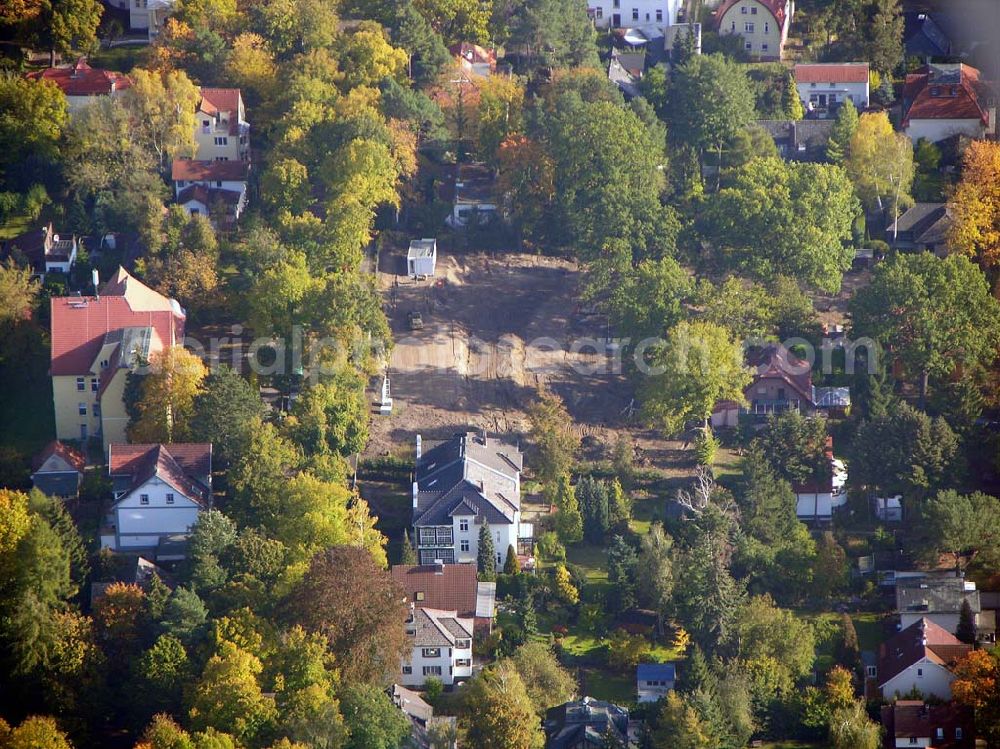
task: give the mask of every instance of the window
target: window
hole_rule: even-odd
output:
[[[657,9],[655,12],[656,21],[658,22],[662,22],[663,20],[663,14],[662,9]]]
[[[913,745],[917,745],[919,740],[917,737],[910,737],[909,740],[909,744]]]
[[[170,505],[174,504],[175,500],[175,495],[172,493],[167,493],[166,496],[166,504]]]
[[[867,677],[871,678],[875,678],[877,675],[877,671],[876,666],[869,665],[866,668]]]
[[[150,501],[149,495],[147,494],[141,494],[140,497],[140,504],[143,505],[149,505]]]
[[[917,675],[918,677],[922,677],[923,675],[923,670],[922,668],[918,668],[917,671]]]
[[[963,737],[963,729],[960,727],[956,727],[955,730],[955,739],[960,741]]]
[[[101,369],[107,369],[109,365],[109,361],[107,360],[101,360],[100,365]]]
[[[86,403],[78,403],[78,411],[79,415],[86,416],[87,414],[87,407]]]
[[[740,8],[742,14],[747,14],[748,12],[748,8],[745,6],[741,6],[741,10]]]
[[[85,391],[85,378],[79,376],[76,381],[76,385],[77,391]]]
[[[422,591],[417,591],[415,594],[415,600],[419,602],[420,601],[424,601],[425,599],[425,593]]]
[[[595,14],[597,19],[602,19],[603,17],[603,8],[597,6]]]
[[[217,181],[216,183],[216,187],[218,188],[222,188],[223,184],[222,181]]]
[[[744,44],[745,48],[748,51],[752,49],[752,43],[748,41]]]
[[[934,87],[931,87],[930,92],[932,97],[936,97],[940,95],[940,88],[936,86],[932,86]]]
[[[459,530],[462,532],[468,532],[469,528],[469,523],[467,519],[460,519],[459,524]]]
[[[734,33],[736,29],[735,22],[734,20],[732,23],[731,21],[731,32]]]
[[[632,11],[632,19],[635,20],[639,20],[639,11],[637,8],[633,8]]]
[[[98,390],[99,385],[98,380],[97,378],[91,378],[90,383],[92,392],[97,392]]]
[[[464,539],[460,541],[460,548],[462,552],[470,552],[470,543],[468,539]]]
[[[769,46],[767,43],[763,43],[761,46],[762,51],[767,51],[769,47]]]
[[[423,666],[423,675],[427,676],[430,675],[438,676],[442,675],[442,666]]]
[[[202,122],[202,126],[206,128],[210,127],[210,120],[203,120]]]
[[[463,667],[471,667],[471,659],[456,659],[455,666],[460,668]]]
[[[214,141],[216,146],[224,146],[228,145],[228,138],[223,136],[215,136]]]
[[[769,33],[769,23],[767,22],[765,22],[764,29],[764,34]]]
[[[455,644],[456,649],[468,649],[472,646],[470,640],[466,639],[458,639]]]
[[[753,22],[748,22],[744,24],[745,32],[747,33],[754,33],[755,25]]]
[[[755,6],[750,8],[750,14],[752,15],[756,15],[758,11],[757,7]]]
[[[621,7],[620,4],[620,0],[613,0],[613,8],[617,9]]]
[[[405,666],[402,666],[402,673],[407,675],[412,674],[412,666],[407,665],[403,665]]]
[[[94,417],[100,417],[101,414],[100,409],[100,405],[99,403],[95,403],[92,407],[92,412]]]
[[[436,658],[440,657],[441,653],[440,648],[423,648],[421,653],[424,658]]]
[[[944,730],[941,726],[936,729],[936,738],[939,740],[943,740],[945,735]]]

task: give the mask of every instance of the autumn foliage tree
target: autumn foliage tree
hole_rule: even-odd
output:
[[[362,548],[335,546],[314,556],[304,576],[294,587],[283,603],[283,617],[287,622],[301,625],[307,630],[323,634],[345,680],[377,681],[397,668],[406,644],[404,621],[407,615],[402,591],[385,570],[377,566],[369,553]]]
[[[993,270],[1000,262],[1000,144],[988,141],[972,141],[966,150],[963,159],[962,178],[956,187],[948,204],[951,221],[947,239],[951,250],[974,259],[985,272],[991,273],[995,287],[997,276]]]
[[[572,420],[561,399],[549,390],[542,390],[537,400],[529,406],[528,413],[533,440],[537,451],[535,463],[535,472],[542,484],[548,487],[554,486],[560,476],[567,475],[571,467],[575,451],[579,448],[580,438],[572,431]]]
[[[149,363],[149,374],[145,375],[140,387],[138,401],[135,406],[138,417],[127,427],[130,441],[142,443],[166,443],[184,441],[190,432],[195,400],[202,390],[202,383],[208,373],[206,367],[196,355],[180,346],[171,346],[153,354]]]

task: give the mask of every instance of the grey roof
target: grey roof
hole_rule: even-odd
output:
[[[415,633],[412,637],[412,643],[414,647],[453,647],[457,639],[472,639],[473,627],[473,619],[459,619],[456,611],[447,611],[425,608],[414,608],[413,613]]]
[[[929,578],[923,578],[898,580],[896,589],[897,608],[900,613],[953,614],[960,611],[963,599],[968,601],[973,613],[978,613],[981,609],[979,590],[966,590],[966,581],[962,578]]]
[[[496,202],[496,189],[494,173],[487,165],[479,163],[462,164],[457,167],[455,181],[455,201],[460,203],[481,204],[492,204]]]
[[[423,699],[419,693],[397,684],[393,684],[391,690],[391,696],[397,707],[411,718],[423,724],[433,716],[433,708]]]
[[[49,472],[32,474],[32,482],[34,487],[49,497],[77,497],[82,479],[81,474],[75,471],[68,472]]]
[[[518,447],[468,431],[457,435],[432,447],[418,459],[416,467],[417,503],[413,516],[414,526],[449,525],[455,515],[469,515],[484,519],[491,524],[511,524],[520,506],[520,498],[514,488],[519,485],[519,475],[523,465],[523,457]]]
[[[675,664],[671,663],[665,664],[639,664],[637,667],[637,681],[659,680],[675,681],[676,673]]]
[[[427,257],[433,257],[436,246],[436,240],[432,238],[410,240],[408,252],[408,259]]]
[[[546,749],[569,749],[586,745],[598,747],[604,746],[604,739],[609,731],[622,741],[627,738],[629,715],[627,710],[611,703],[584,697],[581,701],[570,702],[547,710],[544,722],[544,727],[547,739]]]
[[[637,79],[626,69],[618,59],[613,57],[609,64],[608,77],[611,82],[616,84],[625,96],[630,98],[634,98],[640,95]]]
[[[922,224],[929,222],[936,221],[944,211],[946,206],[942,203],[918,202],[901,215],[895,223],[895,228],[899,231],[910,231]],[[894,227],[890,225],[886,232],[891,233]]]
[[[824,150],[831,136],[834,120],[808,119],[802,120],[757,120],[756,124],[769,134],[780,149],[785,148],[787,158],[793,158],[804,150],[806,156],[815,157],[817,151]]]

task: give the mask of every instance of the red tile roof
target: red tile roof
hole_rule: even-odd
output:
[[[787,0],[755,0],[762,6],[771,13],[778,25],[779,29],[784,29],[785,15],[787,4]],[[715,11],[717,21],[720,26],[725,15],[739,0],[725,0],[719,8]]]
[[[248,177],[249,166],[248,162],[235,160],[225,161],[206,161],[183,159],[173,160],[171,178],[175,181],[246,181]]]
[[[86,465],[86,461],[83,455],[74,449],[57,440],[51,442],[33,458],[32,465],[32,470],[37,471],[51,456],[56,455],[78,471],[82,473]]]
[[[229,113],[229,126],[231,135],[237,135],[239,131],[240,113],[239,106],[241,99],[241,90],[237,88],[208,88],[202,87],[200,91],[202,98],[198,109],[212,116],[224,112]]]
[[[971,646],[961,642],[954,635],[925,617],[883,642],[880,648],[878,677],[880,684],[884,684],[910,667],[925,659],[950,669],[958,660],[972,650]]]
[[[828,64],[796,64],[794,68],[794,76],[797,83],[866,83],[869,79],[869,63],[830,63]]]
[[[491,68],[496,66],[496,56],[495,52],[488,50],[477,44],[466,42],[463,42],[450,46],[449,50],[452,55],[460,58],[465,62],[471,64],[478,64],[489,63]]]
[[[754,374],[754,382],[759,380],[776,378],[784,381],[807,401],[813,403],[813,394],[810,365],[796,356],[785,347],[779,344],[771,344],[748,356],[748,364],[756,370]],[[746,390],[749,394],[754,386],[752,383]]]
[[[98,297],[55,297],[51,299],[51,372],[53,376],[91,374],[90,370],[107,334],[129,327],[152,327],[161,347],[172,345],[184,339],[185,314],[178,304],[154,291],[127,273],[122,267],[115,276],[105,284]]]
[[[975,739],[971,712],[953,703],[928,704],[918,700],[898,700],[894,704],[882,706],[882,722],[886,729],[885,746],[895,748],[898,739],[931,739],[934,749],[956,749],[974,746]],[[956,739],[956,728],[962,728],[962,739]],[[937,739],[938,729],[942,729],[943,739]]]
[[[230,190],[206,187],[199,184],[186,187],[179,192],[176,202],[180,205],[193,200],[197,201],[209,208],[213,206],[216,201],[221,201],[230,207],[239,204],[240,193]]]
[[[86,62],[86,58],[80,58],[77,63],[70,67],[55,67],[29,74],[28,79],[52,81],[68,96],[87,96],[108,95],[115,91],[120,91],[131,87],[131,79],[127,76],[117,72],[91,68]]]
[[[978,69],[964,64],[926,66],[906,76],[903,94],[904,117],[903,124],[905,128],[912,119],[952,119],[963,120],[978,119],[985,124],[989,124],[989,113],[984,101],[989,95],[989,87],[981,79]]]
[[[153,476],[159,476],[183,492],[188,498],[204,502],[209,499],[208,486],[211,474],[212,445],[208,443],[174,443],[170,444],[111,444],[108,451],[109,476],[129,478],[131,485],[129,491],[143,484]]]
[[[442,566],[439,574],[435,565],[418,566],[398,565],[392,567],[391,572],[394,581],[402,587],[406,594],[407,600],[417,606],[448,611],[457,611],[459,617],[474,617],[476,611],[477,589],[476,566],[463,564],[447,564]],[[423,593],[423,600],[418,600],[417,592]]]

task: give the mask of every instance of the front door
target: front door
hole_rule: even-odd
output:
[[[621,28],[621,14],[615,13],[612,17],[612,28]]]

